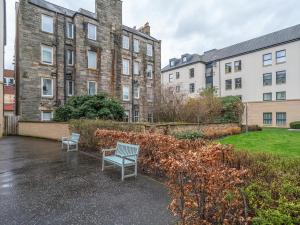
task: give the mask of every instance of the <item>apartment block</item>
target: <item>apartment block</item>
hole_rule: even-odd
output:
[[[4,63],[4,47],[6,43],[6,7],[5,0],[0,0],[0,137],[2,136],[4,127],[3,107],[4,103],[3,90],[3,83]]]
[[[300,119],[300,91],[299,87],[300,79],[300,25],[296,25],[279,31],[221,49],[215,49],[205,52],[201,55],[184,54],[180,59],[170,59],[169,65],[162,69],[162,85],[166,87],[171,88],[187,96],[192,97],[198,94],[204,88],[214,86],[217,90],[217,96],[239,96],[245,104],[247,109],[244,116],[244,123],[248,122],[249,124],[274,127],[288,127],[289,123]],[[191,70],[195,71],[194,76],[191,77]]]
[[[153,113],[161,83],[161,42],[151,36],[151,29],[148,22],[140,28],[130,28],[122,24],[122,2],[118,0],[96,0],[95,13],[82,9],[73,11],[42,0],[20,0],[17,9],[16,64],[17,106],[17,113],[23,120],[38,120],[47,121],[52,119],[55,108],[65,103],[73,95],[93,95],[103,92],[118,99],[125,108],[127,116],[126,121],[153,121]]]

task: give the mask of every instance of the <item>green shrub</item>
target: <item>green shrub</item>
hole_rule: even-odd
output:
[[[290,128],[293,129],[300,129],[300,121],[298,121],[290,123]]]
[[[184,132],[177,132],[173,133],[173,137],[174,135],[177,139],[181,139],[194,140],[199,139],[203,137],[203,134],[201,132],[195,131],[186,131]]]
[[[244,106],[242,102],[239,97],[233,96],[228,96],[226,97],[222,97],[221,99],[222,107],[222,111],[220,119],[219,117],[219,122],[226,123],[240,123],[242,119],[242,117],[244,110]]]
[[[63,121],[68,121],[72,119],[79,119],[83,118],[90,119],[94,119],[117,120],[122,120],[124,116],[124,109],[122,105],[116,100],[111,98],[104,94],[100,94],[93,96],[75,96],[70,98],[65,105],[57,108],[54,115],[54,120],[62,122]]]

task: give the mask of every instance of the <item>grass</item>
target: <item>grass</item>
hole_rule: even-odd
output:
[[[292,158],[293,157],[300,157],[300,132],[293,132],[286,129],[276,129],[269,128],[259,132],[254,132],[244,133],[239,135],[231,136],[225,138],[220,141],[223,144],[230,144],[234,145],[237,150],[246,150],[250,152],[264,152],[274,154],[280,156]]]

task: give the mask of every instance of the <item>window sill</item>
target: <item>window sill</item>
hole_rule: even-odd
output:
[[[53,96],[46,96],[42,95],[41,98],[48,99],[53,99],[55,97]]]
[[[268,64],[270,65],[263,65],[263,67],[270,67],[274,65],[272,64]]]
[[[40,31],[41,32],[48,35],[54,35],[54,32],[43,31],[41,28]]]
[[[286,85],[286,83],[276,83],[276,85]]]
[[[276,62],[276,65],[285,64],[287,62],[285,61],[283,62]]]
[[[52,66],[53,67],[54,66],[53,62],[52,64],[41,62],[40,61],[40,65],[45,66]]]

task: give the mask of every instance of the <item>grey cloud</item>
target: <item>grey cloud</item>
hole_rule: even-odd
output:
[[[129,26],[142,26],[146,21],[150,22],[152,30],[152,35],[158,39],[162,40],[162,66],[168,63],[168,59],[175,57],[187,52],[200,54],[204,51],[214,48],[221,48],[265,34],[291,26],[300,23],[300,16],[299,12],[300,4],[299,0],[213,0],[123,0],[123,23]],[[94,0],[84,0],[79,1],[69,0],[48,0],[48,1],[76,10],[83,8],[94,12]],[[7,67],[11,66],[13,51],[13,35],[8,38],[10,42],[6,50],[7,55],[6,62]],[[10,11],[8,21],[8,25],[12,28],[11,32],[13,33],[14,21],[14,15]],[[15,0],[8,0],[8,5],[12,5]]]

